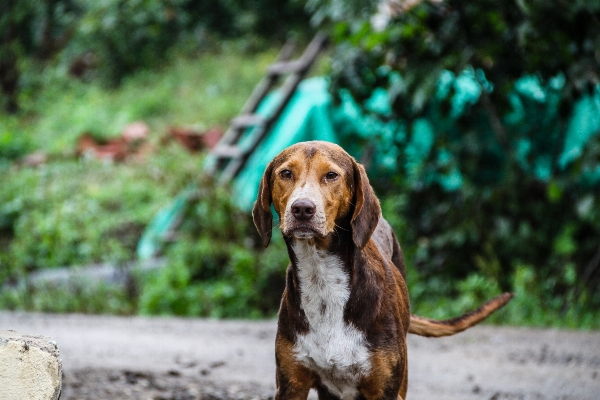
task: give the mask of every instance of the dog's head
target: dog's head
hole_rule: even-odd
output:
[[[381,213],[381,208],[366,175],[364,168],[339,146],[327,142],[314,141],[299,143],[284,150],[269,163],[261,180],[258,195],[253,211],[254,222],[261,236],[265,247],[270,243],[272,227],[271,203],[280,218],[280,227],[284,236],[302,240],[328,237],[341,224],[349,220],[354,244],[359,248],[363,248],[370,238],[378,223]]]

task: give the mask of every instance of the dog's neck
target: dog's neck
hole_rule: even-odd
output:
[[[326,310],[325,303],[334,304],[336,309],[335,313],[339,313],[340,319],[343,314],[343,310],[348,298],[350,291],[349,283],[350,279],[347,263],[337,253],[333,253],[327,250],[320,250],[315,246],[305,240],[296,240],[291,246],[295,256],[296,275],[300,293],[301,305],[310,324],[331,316],[332,309]]]
[[[317,274],[325,274],[327,269],[325,265],[331,261],[327,260],[329,256],[337,258],[336,266],[342,269],[351,279],[353,266],[351,261],[354,253],[361,250],[356,248],[348,231],[342,231],[333,233],[324,238],[318,237],[307,239],[297,239],[293,237],[284,237],[292,265],[296,272],[303,270],[312,270]]]
[[[341,253],[319,248],[314,244],[306,240],[293,240],[289,245],[294,255],[293,262],[297,284],[299,307],[304,314],[308,329],[297,337],[295,348],[297,360],[313,370],[319,371],[322,383],[340,398],[353,398],[357,396],[356,385],[347,382],[357,382],[360,375],[368,373],[371,367],[368,348],[364,333],[358,330],[346,317],[346,308],[352,292],[351,282],[352,280],[349,262]]]
[[[307,332],[311,323],[305,310],[305,300],[302,295],[311,279],[315,279],[323,285],[331,284],[339,289],[337,278],[341,276],[344,287],[349,291],[349,295],[344,302],[343,311],[343,320],[363,331],[370,329],[375,315],[381,301],[381,293],[377,288],[381,286],[383,277],[367,266],[368,253],[378,252],[376,245],[371,241],[364,249],[359,249],[354,245],[350,232],[342,230],[328,237],[326,242],[302,241],[288,237],[284,237],[287,246],[291,264],[287,282],[287,300],[289,309],[297,316],[295,328],[297,332]]]

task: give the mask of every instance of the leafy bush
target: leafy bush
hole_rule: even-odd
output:
[[[13,273],[10,279],[3,279],[3,288],[0,294],[0,308],[19,310],[51,312],[79,312],[94,313],[168,315],[257,318],[273,316],[277,311],[285,283],[284,279],[286,266],[288,262],[286,249],[281,238],[276,238],[268,249],[263,250],[249,214],[236,208],[227,189],[222,187],[213,187],[205,180],[196,198],[188,204],[183,224],[179,231],[177,240],[166,249],[164,267],[154,271],[144,272],[133,268],[132,279],[124,284],[96,282],[82,275],[76,275],[65,282],[41,281],[32,281],[23,274]],[[114,257],[121,255],[126,259],[132,257],[133,249],[119,249],[117,244],[103,238],[102,244],[98,243],[98,249],[103,249],[113,265],[120,262]],[[94,238],[80,237],[84,244],[95,244]],[[85,225],[94,225],[101,231],[98,221],[86,221]],[[63,251],[57,251],[60,256],[78,257]],[[9,254],[6,260],[17,260],[18,254]],[[66,247],[75,248],[70,242],[55,248]],[[133,234],[130,238],[137,240],[140,234]],[[127,242],[120,239],[119,244],[123,247]],[[111,219],[108,224],[117,225]]]
[[[523,306],[523,313],[507,312],[502,315],[513,320],[539,324],[553,324],[553,318],[571,326],[596,326],[589,318],[600,305],[600,252],[597,239],[600,235],[600,206],[598,195],[599,134],[591,126],[594,112],[579,120],[590,141],[566,163],[567,128],[579,102],[597,101],[600,33],[598,4],[590,2],[560,3],[537,0],[506,2],[493,0],[474,2],[465,0],[396,2],[388,15],[379,15],[384,24],[372,24],[376,4],[362,1],[312,0],[310,5],[336,42],[331,70],[333,95],[350,95],[371,116],[384,122],[395,121],[396,129],[389,139],[382,136],[372,140],[371,146],[395,157],[396,170],[381,171],[373,180],[403,244],[408,247],[409,262],[417,269],[409,285],[418,310],[451,316],[449,308],[434,298],[455,297],[458,303],[473,304],[467,292],[513,290],[523,297],[514,301],[511,310]],[[382,88],[388,93],[390,108],[382,112],[368,107],[372,94]],[[477,96],[460,98],[457,81],[468,73],[471,85],[477,86]],[[423,124],[432,132],[431,142],[421,148],[423,160],[415,155],[415,143],[422,140]]]
[[[34,169],[23,168],[18,174],[13,171],[3,179],[3,187],[0,193],[0,229],[6,239],[0,257],[0,281],[21,276],[26,272],[47,268],[103,262],[119,263],[133,259],[138,239],[147,222],[164,202],[184,186],[199,168],[198,161],[179,150],[171,149],[172,153],[153,158],[145,168],[130,168],[125,165],[107,165],[95,162],[71,161],[57,162]]]
[[[25,154],[33,149],[33,145],[27,136],[20,134],[17,121],[13,118],[8,118],[4,119],[0,119],[0,168],[7,166],[9,162],[17,159],[25,155]]]
[[[261,317],[273,315],[277,311],[283,288],[287,260],[282,239],[276,240],[268,249],[263,249],[249,214],[238,209],[232,200],[231,193],[223,187],[214,188],[206,182],[201,185],[199,196],[188,205],[183,224],[179,231],[177,240],[166,252],[169,267],[144,280],[140,298],[140,312],[147,314],[156,314],[221,317]]]
[[[84,279],[77,279],[67,282],[58,284],[54,283],[44,283],[35,285],[22,283],[15,285],[4,286],[0,294],[0,308],[12,310],[60,313],[76,312],[83,313],[130,315],[136,312],[136,299],[130,295],[126,289],[120,286],[101,283],[94,283]]]
[[[213,187],[208,180],[199,180],[202,184],[197,197],[188,204],[183,224],[179,230],[177,240],[168,247],[165,253],[165,267],[147,273],[134,269],[132,279],[123,284],[95,282],[77,274],[66,282],[30,281],[18,268],[22,254],[15,254],[12,243],[6,259],[13,268],[4,272],[10,274],[0,278],[4,285],[0,295],[0,308],[49,312],[82,312],[95,313],[168,315],[253,318],[273,316],[277,311],[284,285],[285,268],[288,262],[283,241],[276,238],[268,249],[263,250],[249,214],[236,208],[227,189],[223,187]],[[95,255],[97,260],[107,260],[114,266],[132,258],[133,249],[124,247],[129,242],[122,237],[116,242],[111,241],[112,232],[128,225],[123,219],[118,223],[110,217],[105,224],[113,228],[109,233],[103,232],[104,226],[96,221],[80,221],[80,225],[89,229],[96,228],[101,239],[86,237],[84,232],[72,232],[72,239],[81,241],[77,244],[73,242],[49,243],[45,247],[58,256],[82,259],[81,255],[58,249],[76,250],[83,245],[96,245],[89,250],[103,250],[106,254]],[[68,225],[79,222],[69,216],[63,216],[69,223],[55,228],[56,236],[72,228]],[[139,237],[139,232],[131,232],[131,244],[135,245]],[[105,211],[98,215],[106,217]]]
[[[180,40],[185,33],[192,32],[204,21],[211,27],[220,27],[226,30],[233,22],[233,14],[217,1],[202,2],[161,0],[142,0],[132,1],[110,0],[101,2],[87,1],[80,3],[80,15],[75,24],[75,31],[63,55],[69,59],[72,74],[81,76],[87,73],[98,72],[105,82],[116,84],[124,77],[136,70],[161,64],[167,50]]]
[[[224,50],[199,57],[182,57],[160,72],[147,71],[125,79],[119,90],[108,90],[99,85],[66,80],[52,70],[47,70],[38,78],[42,88],[23,103],[31,116],[27,118],[0,116],[0,126],[7,127],[8,147],[1,147],[8,160],[2,167],[2,187],[0,194],[0,308],[42,311],[67,312],[148,313],[174,313],[188,315],[262,316],[274,314],[281,294],[280,276],[284,274],[286,257],[278,257],[277,246],[262,252],[245,239],[255,234],[248,215],[234,209],[225,192],[212,193],[198,199],[188,211],[191,219],[200,215],[212,234],[201,236],[197,222],[183,226],[179,240],[167,249],[168,268],[157,274],[137,274],[129,287],[97,284],[81,280],[59,284],[24,284],[28,274],[42,269],[105,262],[118,266],[135,259],[135,249],[141,233],[157,211],[190,184],[201,184],[202,157],[189,153],[175,143],[164,143],[160,140],[169,125],[193,126],[200,130],[212,125],[224,126],[239,109],[276,54],[275,50],[252,54],[241,53],[236,42],[223,43]],[[85,130],[106,138],[117,135],[126,124],[141,119],[149,123],[151,131],[149,142],[156,149],[142,161],[130,160],[121,165],[71,158],[77,137]],[[33,149],[49,153],[49,162],[33,168],[12,161]],[[172,283],[171,275],[188,268],[189,277],[181,290]],[[191,294],[163,305],[156,303],[162,289],[174,297]],[[226,202],[215,208],[239,217],[239,221],[222,213],[213,215],[208,202]]]
[[[279,1],[269,0],[228,1],[210,0],[197,1],[187,0],[109,0],[105,1],[83,0],[46,0],[40,5],[30,0],[3,2],[0,9],[0,107],[11,114],[18,111],[23,90],[37,92],[40,72],[47,66],[57,69],[61,74],[89,81],[94,79],[112,86],[120,84],[125,77],[140,69],[155,69],[166,65],[173,48],[193,54],[211,47],[214,38],[236,38],[249,42],[263,42],[270,46],[273,38],[285,38],[292,28],[301,33],[309,30],[308,17],[300,1],[292,0]]]
[[[517,80],[528,74],[536,74],[545,82],[562,73],[567,79],[561,98],[564,113],[568,111],[574,97],[594,88],[599,79],[598,74],[600,31],[597,21],[600,9],[595,2],[560,3],[537,0],[510,2],[491,0],[472,2],[465,0],[435,1],[416,1],[405,5],[399,4],[385,17],[386,24],[378,26],[365,18],[364,9],[365,2],[358,0],[347,2],[344,13],[340,12],[339,1],[323,0],[311,0],[318,12],[334,23],[331,31],[339,45],[338,62],[334,63],[334,82],[350,90],[358,100],[363,100],[378,87],[389,87],[395,116],[410,120],[424,113],[435,94],[439,77],[444,69],[459,74],[467,68],[481,70],[494,89],[487,94],[489,101],[481,101],[474,107],[484,110],[489,118],[499,118],[511,109],[509,98]],[[403,80],[389,80],[376,71],[384,64],[401,73]],[[372,3],[367,10],[374,12]]]

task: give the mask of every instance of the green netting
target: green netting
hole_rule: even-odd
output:
[[[268,161],[285,148],[297,142],[309,140],[324,140],[340,144],[353,156],[360,158],[367,144],[374,145],[370,168],[372,174],[392,172],[397,168],[398,148],[395,144],[406,137],[406,124],[402,121],[381,122],[380,118],[362,113],[360,108],[347,93],[341,93],[341,103],[335,105],[329,93],[327,79],[315,76],[302,82],[280,119],[249,159],[247,164],[234,182],[235,197],[242,208],[250,209],[256,197],[259,182]],[[545,88],[535,76],[528,76],[519,80],[511,97],[512,112],[503,118],[507,128],[523,133],[518,144],[518,155],[524,169],[542,179],[549,179],[552,168],[549,155],[557,145],[561,148],[560,166],[565,167],[578,156],[589,139],[600,132],[600,88],[592,95],[585,96],[575,104],[572,116],[566,128],[566,140],[559,143],[563,136],[559,134],[558,106],[564,78],[560,77],[553,79]],[[450,99],[450,111],[443,114],[433,106],[430,116],[414,121],[413,132],[404,152],[409,174],[412,169],[416,171],[433,146],[436,131],[443,129],[461,134],[456,122],[479,98],[483,91],[493,91],[493,86],[475,71],[467,70],[457,77],[448,71],[441,75],[436,96],[436,100]],[[387,93],[382,90],[374,93],[367,106],[372,111],[381,115],[391,114]],[[462,177],[458,168],[454,168],[445,175],[436,178],[441,185],[449,191],[461,187]],[[262,115],[268,115],[278,102],[280,94],[275,91],[265,99],[258,111]],[[493,135],[488,126],[482,121],[482,134]],[[442,152],[439,157],[453,157],[450,153]],[[594,179],[600,180],[600,167]]]
[[[492,91],[493,87],[480,72],[467,70],[458,76],[446,71],[441,75],[434,101],[427,116],[413,122],[411,135],[408,141],[406,122],[399,120],[385,122],[371,114],[364,114],[348,93],[340,93],[341,103],[335,104],[329,92],[327,78],[317,77],[303,81],[275,125],[249,159],[247,164],[233,183],[235,200],[242,209],[250,210],[256,197],[259,183],[268,162],[283,149],[299,141],[320,140],[338,143],[360,161],[365,148],[371,148],[369,171],[371,175],[393,174],[397,169],[399,150],[397,143],[406,143],[403,153],[403,166],[410,180],[412,175],[417,176],[434,143],[436,132],[445,132],[451,137],[460,138],[463,133],[457,121],[463,115],[478,101],[483,91]],[[544,87],[536,76],[527,76],[519,80],[509,100],[513,110],[503,118],[504,125],[519,139],[516,144],[518,160],[523,169],[543,180],[550,179],[553,167],[551,154],[560,153],[558,167],[563,168],[576,160],[589,140],[600,132],[600,88],[576,102],[566,127],[562,126],[558,117],[558,106],[564,82],[563,76],[553,79]],[[142,237],[138,246],[138,255],[142,258],[152,257],[158,250],[167,231],[176,224],[181,215],[187,196],[185,192],[178,196],[155,217]],[[458,163],[449,162],[453,156],[448,150],[438,153],[438,162],[453,166],[443,175],[435,175],[430,178],[449,191],[460,188],[463,182]],[[366,105],[370,112],[384,116],[392,115],[388,95],[384,90],[377,90]],[[279,102],[281,94],[275,91],[264,99],[257,114],[268,116]],[[490,138],[494,135],[486,118],[482,117],[480,123],[480,134]],[[587,172],[586,181],[595,184],[600,182],[600,165],[595,171]],[[440,105],[446,100],[450,100],[450,111],[445,111]],[[244,146],[252,133],[250,130],[240,144]],[[503,149],[499,146],[496,156],[502,158]],[[493,166],[486,174],[494,175]],[[215,162],[209,156],[206,163]],[[561,135],[561,129],[565,129],[566,135]],[[392,79],[402,79],[397,75]]]

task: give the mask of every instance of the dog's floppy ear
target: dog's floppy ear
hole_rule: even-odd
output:
[[[351,222],[353,243],[360,249],[364,248],[375,230],[381,215],[381,208],[378,200],[370,184],[367,176],[364,167],[355,161],[353,163],[354,172],[355,200],[355,206]]]
[[[273,216],[272,215],[270,206],[272,202],[271,193],[271,186],[272,162],[267,167],[264,173],[259,186],[257,199],[255,202],[252,213],[255,225],[262,239],[264,247],[267,247],[271,238]]]

